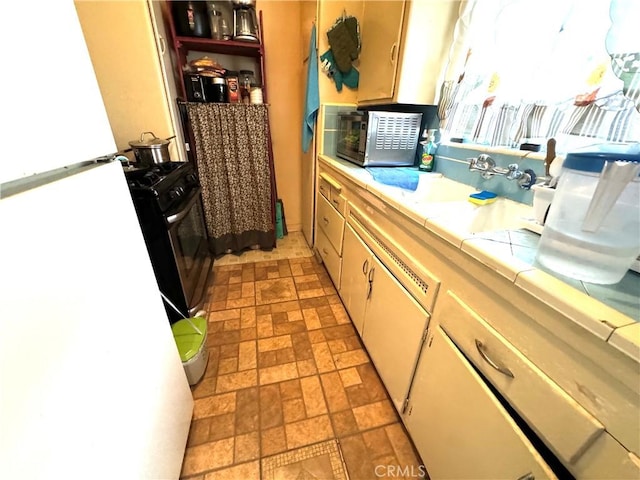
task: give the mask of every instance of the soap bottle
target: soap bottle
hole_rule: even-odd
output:
[[[425,171],[429,172],[433,171],[434,167],[435,160],[434,156],[436,147],[435,139],[435,135],[436,129],[432,129],[426,130],[423,133],[423,139],[420,143],[422,146],[422,150],[419,167],[419,171]]]

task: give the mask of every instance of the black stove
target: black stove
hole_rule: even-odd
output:
[[[212,263],[212,259],[208,251],[207,236],[200,196],[200,187],[198,177],[192,164],[188,162],[166,162],[146,167],[135,167],[124,166],[125,175],[138,217],[160,291],[180,310],[180,315],[165,302],[165,306],[171,322],[194,315],[203,305],[205,289]]]

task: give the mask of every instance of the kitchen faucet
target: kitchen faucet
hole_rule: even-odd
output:
[[[532,185],[536,183],[536,175],[534,171],[530,169],[521,171],[517,163],[509,164],[507,168],[498,167],[493,159],[488,154],[482,154],[477,157],[468,159],[469,163],[469,171],[481,171],[481,176],[486,179],[489,179],[496,175],[503,176],[509,180],[517,180],[520,188],[526,189],[530,189]]]

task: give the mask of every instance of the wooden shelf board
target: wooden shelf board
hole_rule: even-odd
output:
[[[191,50],[196,50],[231,55],[249,56],[259,58],[263,53],[262,45],[259,43],[243,42],[230,40],[226,41],[222,40],[215,40],[207,38],[191,37],[177,36],[175,39],[178,46]]]

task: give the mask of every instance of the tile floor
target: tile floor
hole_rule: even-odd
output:
[[[301,479],[322,478],[339,480],[346,477],[340,465],[345,465],[350,480],[400,477],[398,467],[412,478],[418,477],[420,461],[378,376],[358,337],[325,269],[312,257],[214,266],[213,284],[209,287],[209,324],[208,345],[210,356],[204,378],[192,389],[195,400],[194,414],[180,478],[199,480],[232,479]]]

